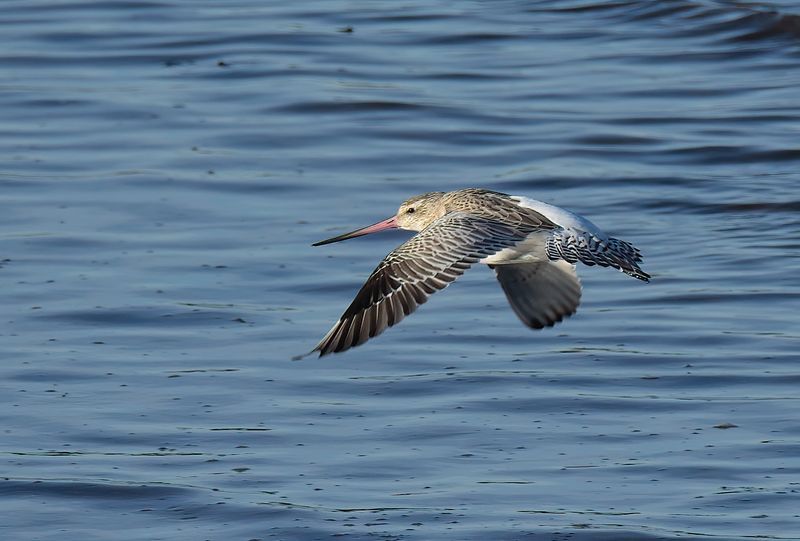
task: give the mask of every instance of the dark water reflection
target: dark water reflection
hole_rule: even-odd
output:
[[[624,1],[354,3],[340,2],[4,2],[0,140],[2,322],[2,533],[8,539],[203,539],[592,540],[800,538],[800,417],[798,357],[799,183],[800,12],[794,2]],[[398,232],[312,250],[310,242],[389,216],[409,194],[475,185],[524,194],[572,208],[642,248],[654,280],[648,286],[611,271],[583,269],[584,301],[577,315],[556,328],[532,334],[519,325],[487,269],[476,269],[382,338],[339,357],[291,363],[326,331],[380,257],[408,236]]]

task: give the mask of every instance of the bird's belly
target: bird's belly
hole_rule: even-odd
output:
[[[502,250],[490,256],[480,259],[480,263],[493,265],[517,263],[525,263],[539,261],[548,259],[545,249],[546,243],[546,239],[548,232],[536,232],[529,235],[527,238],[516,245]]]

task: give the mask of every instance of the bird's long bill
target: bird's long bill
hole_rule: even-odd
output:
[[[397,216],[390,217],[392,218],[381,221],[369,226],[347,233],[312,244],[312,246],[319,246],[341,241],[381,231],[398,227],[397,220]]]

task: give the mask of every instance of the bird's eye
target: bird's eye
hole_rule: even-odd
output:
[[[410,214],[415,212],[415,209],[413,207],[409,207],[406,211],[407,214]]]

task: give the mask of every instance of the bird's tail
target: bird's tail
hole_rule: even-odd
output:
[[[579,261],[588,266],[596,265],[614,268],[642,281],[649,282],[650,276],[638,266],[643,261],[640,251],[630,243],[613,237],[604,240],[592,235],[557,234],[548,236],[546,250],[548,257],[552,260],[562,259],[573,264]]]
[[[608,264],[607,266],[618,269],[628,275],[646,282],[650,281],[650,275],[642,270],[639,265],[642,261],[642,257],[640,251],[630,243],[611,237],[606,244],[607,248],[603,253],[603,258]]]

